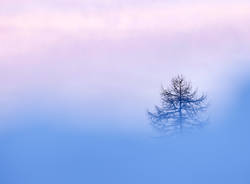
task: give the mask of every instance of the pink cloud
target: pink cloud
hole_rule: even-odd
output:
[[[125,39],[132,36],[149,35],[170,35],[174,37],[176,33],[185,34],[192,34],[201,30],[207,29],[211,30],[211,35],[218,27],[232,28],[239,33],[244,33],[243,37],[248,39],[248,34],[244,30],[249,29],[250,7],[250,3],[202,3],[196,4],[178,3],[166,3],[160,2],[153,4],[145,4],[141,6],[128,6],[121,9],[117,8],[98,11],[98,9],[91,9],[87,11],[82,11],[76,7],[72,9],[57,8],[53,6],[49,6],[49,2],[41,3],[29,3],[29,8],[24,8],[25,11],[21,11],[23,4],[17,14],[12,15],[0,16],[0,30],[1,34],[0,39],[2,44],[0,45],[1,51],[1,55],[5,54],[29,52],[29,50],[38,49],[41,45],[52,44],[63,37],[71,36],[82,40],[99,39]],[[107,1],[107,3],[115,3],[112,1]],[[89,1],[87,4],[92,5]],[[73,2],[79,3],[77,0]]]

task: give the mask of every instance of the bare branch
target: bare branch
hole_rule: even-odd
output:
[[[187,128],[202,127],[205,123],[201,120],[200,115],[201,113],[206,111],[208,105],[206,101],[207,100],[207,96],[203,94],[200,96],[196,95],[198,94],[197,90],[193,90],[191,83],[186,81],[182,75],[179,75],[171,80],[171,85],[166,89],[162,87],[161,96],[161,106],[155,106],[155,112],[148,112],[151,122],[152,126],[159,131],[168,132],[177,131],[179,132],[183,128]]]

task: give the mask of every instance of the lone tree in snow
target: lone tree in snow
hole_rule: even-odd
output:
[[[206,99],[208,98],[203,94],[200,96],[197,95],[197,90],[193,90],[191,83],[186,81],[182,74],[172,79],[170,87],[165,90],[162,86],[161,97],[161,106],[155,106],[155,112],[148,112],[149,118],[150,116],[152,126],[156,129],[164,133],[168,133],[181,132],[185,129],[189,129],[201,127],[205,124],[204,118],[202,116],[202,112],[206,111],[207,107]]]

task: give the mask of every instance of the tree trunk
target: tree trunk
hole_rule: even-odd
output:
[[[182,129],[183,129],[182,125],[183,121],[182,123],[183,119],[182,114],[182,94],[181,83],[180,85],[179,94],[180,92],[179,96],[180,94],[179,101],[179,117],[180,131],[182,134]]]

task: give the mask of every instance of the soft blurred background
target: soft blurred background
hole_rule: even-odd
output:
[[[250,3],[244,0],[236,1],[203,1],[123,0],[42,0],[2,0],[0,4],[0,104],[0,182],[4,184],[107,183],[193,183],[235,183],[244,184],[250,183],[250,127],[249,123],[250,99],[250,78],[249,74],[250,60]],[[210,105],[209,114],[211,123],[204,129],[187,135],[159,138],[150,126],[146,111],[159,103],[159,93],[162,85],[167,86],[170,79],[178,74],[183,74],[199,91],[208,93]]]

